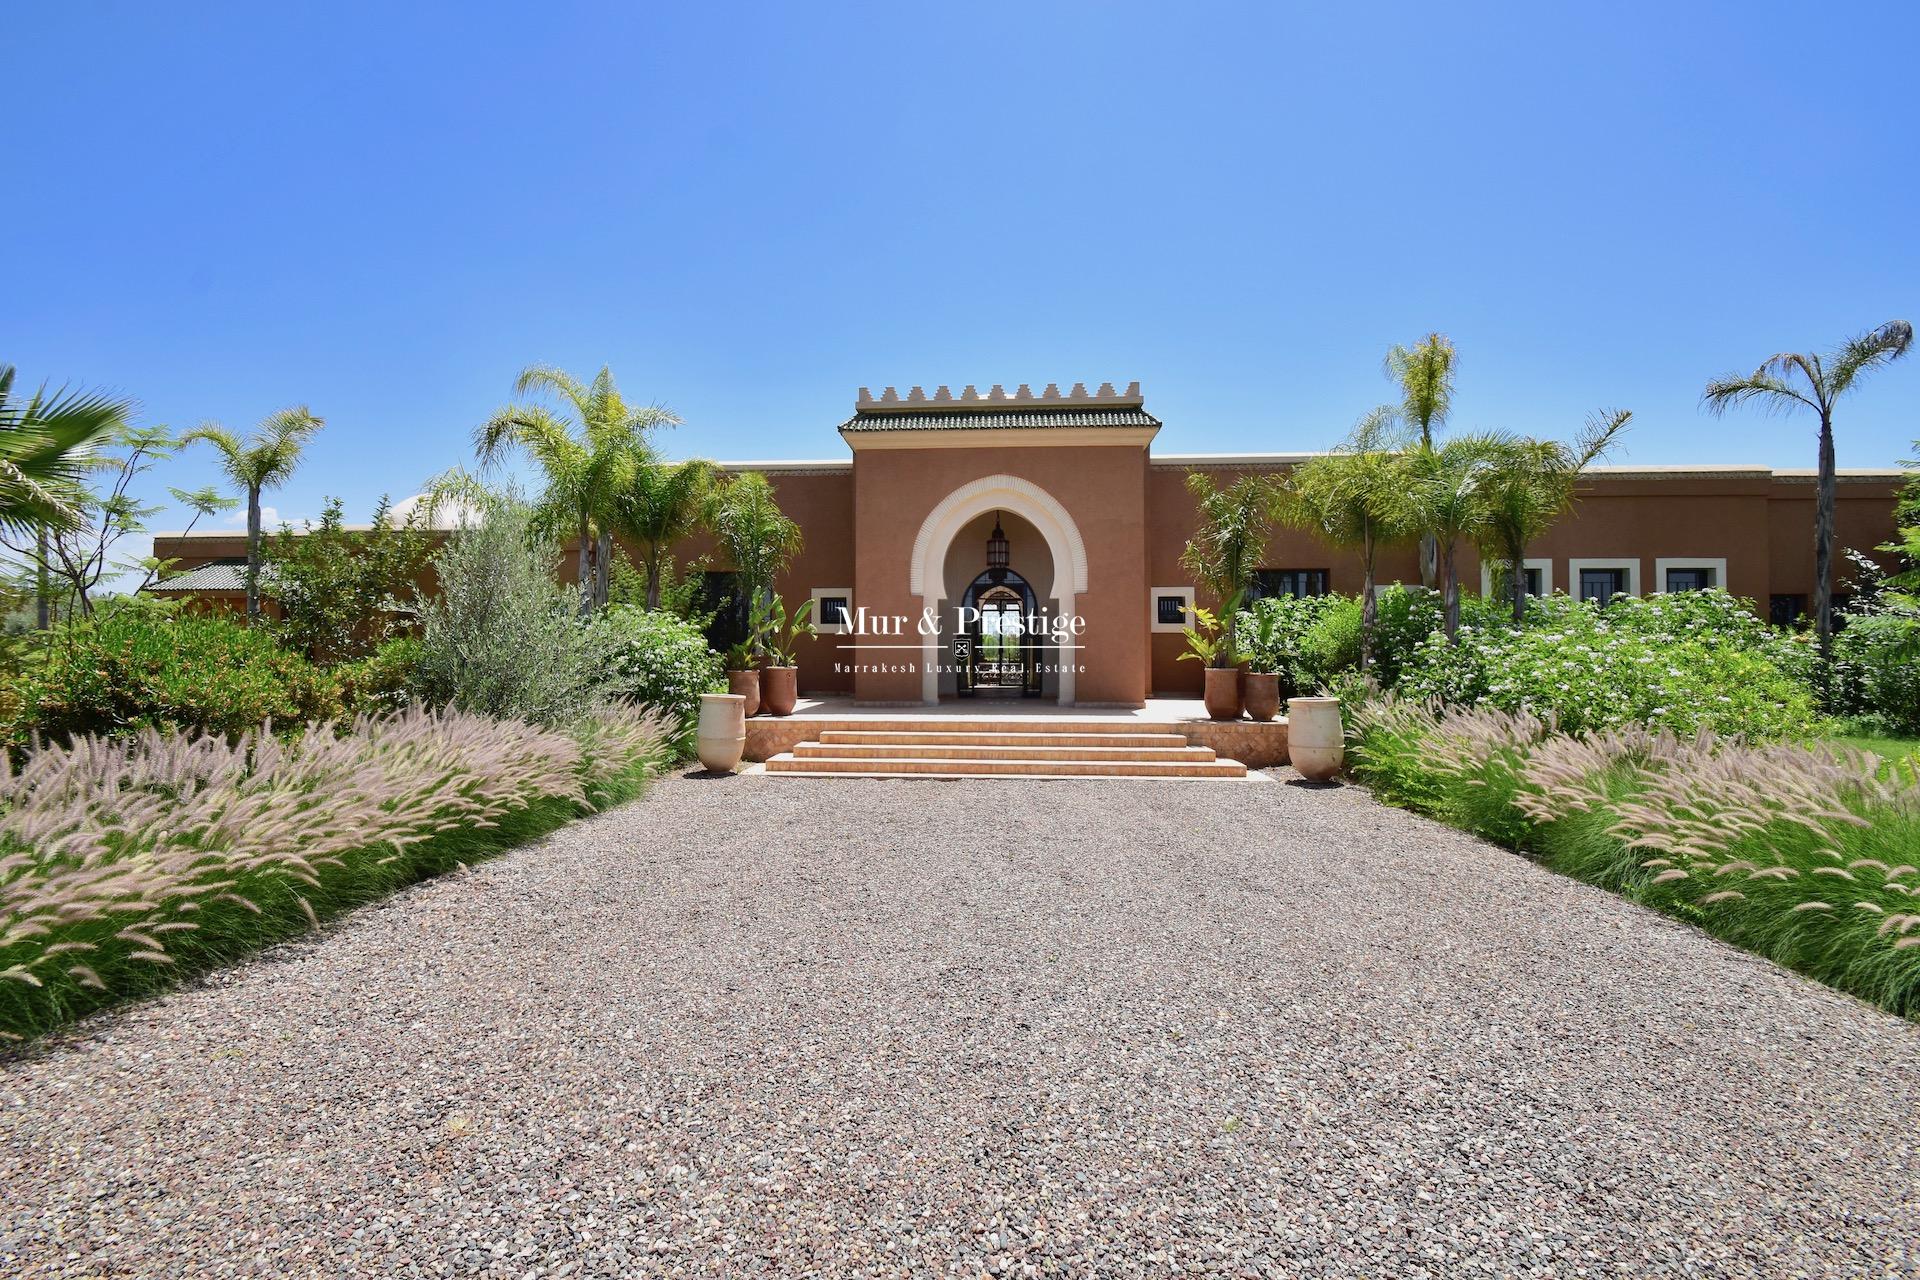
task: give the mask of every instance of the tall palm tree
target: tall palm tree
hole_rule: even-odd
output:
[[[1358,550],[1363,566],[1361,670],[1371,667],[1374,634],[1377,628],[1376,569],[1379,549],[1413,535],[1400,500],[1409,483],[1409,462],[1396,433],[1397,412],[1385,405],[1363,418],[1340,450],[1307,461],[1292,472],[1282,486],[1277,510],[1281,522],[1316,534],[1332,545]]]
[[[1435,437],[1450,415],[1454,391],[1453,378],[1458,356],[1451,340],[1434,331],[1410,348],[1398,345],[1391,347],[1384,361],[1385,373],[1402,389],[1401,415],[1406,424],[1418,432],[1420,449],[1433,451]],[[1431,535],[1422,537],[1419,560],[1423,586],[1434,588],[1437,569],[1437,543]]]
[[[232,483],[244,493],[247,513],[247,560],[245,580],[246,614],[250,622],[258,618],[260,603],[259,582],[262,559],[261,493],[282,486],[296,471],[305,446],[324,425],[324,420],[312,413],[306,405],[298,405],[281,410],[263,419],[245,440],[218,423],[207,423],[181,436],[181,445],[203,441],[213,446],[221,456],[221,468]]]
[[[1481,515],[1479,488],[1491,458],[1490,441],[1480,437],[1457,437],[1432,448],[1417,448],[1408,455],[1409,482],[1402,495],[1402,515],[1434,541],[1440,591],[1443,597],[1445,633],[1450,641],[1456,637],[1460,612],[1460,595],[1456,561],[1459,542],[1473,535]]]
[[[607,600],[612,546],[612,525],[616,500],[642,466],[655,460],[650,438],[653,429],[679,424],[680,418],[662,406],[632,406],[621,395],[607,366],[585,385],[564,370],[535,364],[524,369],[513,383],[515,396],[548,395],[559,402],[558,410],[531,400],[508,404],[475,430],[475,445],[482,464],[495,464],[513,449],[526,453],[543,472],[546,486],[536,507],[536,526],[544,535],[577,538],[581,612],[588,613]]]
[[[0,363],[0,535],[25,535],[34,539],[37,623],[42,631],[50,624],[48,564],[51,536],[78,528],[85,521],[85,477],[97,467],[94,447],[114,433],[126,428],[134,410],[133,401],[94,392],[60,390],[49,395],[44,385],[24,402],[14,398],[15,366]]]
[[[733,566],[740,598],[745,602],[751,619],[761,616],[779,574],[804,545],[800,526],[779,509],[771,483],[758,472],[743,472],[710,491],[706,519]],[[765,636],[755,633],[748,636],[756,654],[763,648]]]
[[[1526,593],[1524,561],[1528,545],[1543,534],[1573,505],[1576,483],[1585,469],[1609,450],[1632,416],[1629,410],[1609,410],[1592,414],[1574,444],[1509,435],[1494,436],[1487,439],[1486,465],[1480,472],[1477,489],[1479,510],[1472,536],[1486,559],[1497,559],[1505,565],[1513,620],[1517,624],[1524,620]]]
[[[713,463],[701,458],[674,464],[652,461],[637,468],[624,490],[615,496],[614,522],[617,530],[639,543],[645,580],[645,602],[647,609],[659,608],[663,561],[673,545],[693,533],[705,520],[709,495],[717,474]]]
[[[1708,410],[1719,416],[1734,406],[1756,400],[1770,412],[1787,412],[1798,406],[1813,410],[1819,416],[1819,458],[1816,496],[1814,613],[1818,641],[1823,658],[1831,655],[1831,585],[1836,491],[1836,471],[1832,422],[1835,403],[1865,374],[1906,354],[1913,342],[1913,325],[1896,319],[1850,340],[1827,355],[1784,352],[1773,355],[1750,375],[1725,377],[1709,382],[1702,396]]]

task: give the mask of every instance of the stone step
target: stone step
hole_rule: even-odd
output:
[[[989,730],[927,729],[921,728],[892,730],[858,729],[823,729],[814,736],[814,741],[829,744],[876,744],[986,746],[1030,746],[1158,748],[1187,746],[1187,737],[1178,733],[1131,732],[1127,733],[1087,733],[1074,729],[1060,730],[1005,726]]]
[[[1164,731],[1164,724],[1127,716],[1097,717],[1056,715],[1052,716],[992,716],[968,717],[944,715],[881,717],[827,717],[807,720],[808,726],[815,734],[846,731],[871,732],[1020,733],[1120,734],[1127,735]]]
[[[1212,762],[1216,757],[1213,748],[1185,745],[1119,745],[1107,744],[997,741],[990,743],[908,743],[892,740],[868,742],[803,742],[795,745],[792,754],[802,757],[896,758],[1041,760],[1062,759]]]
[[[1192,778],[1245,778],[1247,773],[1245,766],[1233,760],[1189,761],[1149,761],[1118,759],[1062,759],[1028,760],[857,756],[801,756],[785,751],[765,761],[768,774],[909,776],[922,777],[992,777],[996,776],[1075,777],[1094,776]]]

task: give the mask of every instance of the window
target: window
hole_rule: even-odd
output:
[[[1296,598],[1327,595],[1328,591],[1328,571],[1324,569],[1260,569],[1255,572],[1253,582],[1248,594],[1246,604],[1264,598],[1286,596]]]
[[[1803,625],[1808,611],[1808,599],[1805,594],[1789,593],[1775,593],[1769,597],[1769,622],[1776,627],[1793,627]]]
[[[1193,621],[1193,587],[1155,587],[1150,594],[1149,622],[1151,632],[1179,632]]]
[[[739,592],[736,574],[730,571],[705,571],[703,575],[698,607],[703,611],[713,611],[713,617],[706,630],[706,637],[710,646],[722,652],[733,645],[743,642],[749,633],[747,599]]]
[[[1655,589],[1661,592],[1704,590],[1725,586],[1727,561],[1723,558],[1695,557],[1663,557],[1655,561]]]
[[[1578,581],[1578,595],[1583,600],[1591,601],[1604,605],[1616,595],[1626,593],[1625,571],[1615,568],[1594,568],[1580,570]]]
[[[814,607],[811,620],[820,634],[845,634],[852,611],[851,601],[852,595],[851,589],[842,587],[812,588],[811,595]]]
[[[1638,596],[1641,592],[1639,559],[1630,558],[1573,558],[1568,561],[1569,589],[1577,598],[1605,603],[1617,594]]]
[[[1523,561],[1526,594],[1530,596],[1542,596],[1553,591],[1552,559],[1548,558],[1530,558]],[[1507,568],[1504,563],[1483,561],[1481,568],[1481,589],[1483,597],[1506,596],[1503,589]]]

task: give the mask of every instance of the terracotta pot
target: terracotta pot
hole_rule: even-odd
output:
[[[712,772],[731,773],[737,769],[743,754],[746,740],[744,696],[739,694],[702,694],[696,740],[698,757],[705,768]]]
[[[1242,707],[1240,686],[1242,674],[1238,667],[1218,668],[1208,667],[1205,672],[1204,703],[1209,716],[1214,720],[1230,721],[1240,719]]]
[[[797,700],[797,667],[782,667],[770,666],[760,669],[760,686],[762,701],[762,709],[772,716],[780,717],[789,715],[794,711]]]
[[[1288,700],[1288,746],[1290,762],[1304,777],[1316,781],[1328,781],[1340,771],[1344,760],[1344,731],[1338,698],[1302,697]]]
[[[1270,722],[1278,715],[1280,705],[1279,675],[1270,673],[1249,673],[1244,676],[1243,690],[1246,713],[1250,719],[1260,722]]]
[[[744,717],[750,717],[756,715],[760,709],[760,672],[756,670],[729,670],[727,674],[731,694],[744,697]]]

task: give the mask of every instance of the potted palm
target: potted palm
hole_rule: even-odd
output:
[[[754,714],[761,701],[760,660],[765,655],[767,606],[775,581],[802,545],[799,526],[779,510],[771,484],[760,473],[743,472],[708,493],[705,521],[733,566],[739,598],[748,602],[749,622],[747,638],[728,649],[727,660],[730,688],[743,693],[750,681],[754,691],[747,714]]]
[[[797,703],[797,647],[799,639],[816,634],[812,616],[815,602],[810,599],[790,615],[780,597],[772,594],[761,612],[761,625],[758,629],[767,661],[760,671],[761,698],[763,709],[772,716],[785,716],[792,713]]]
[[[756,638],[751,628],[747,637],[728,647],[724,658],[730,693],[741,696],[744,701],[744,715],[748,718],[758,714],[761,703],[761,675],[755,664]]]
[[[1237,720],[1242,711],[1240,655],[1235,648],[1234,632],[1211,611],[1197,607],[1192,610],[1195,622],[1182,629],[1188,649],[1179,659],[1200,661],[1205,668],[1204,701],[1209,718],[1226,721]],[[1238,594],[1228,601],[1229,611],[1238,604]]]
[[[1253,721],[1266,722],[1275,719],[1280,707],[1280,676],[1282,632],[1279,609],[1272,607],[1262,608],[1258,601],[1252,610],[1240,612],[1236,625],[1236,634],[1240,636],[1247,662],[1242,684],[1242,694],[1246,713]]]

